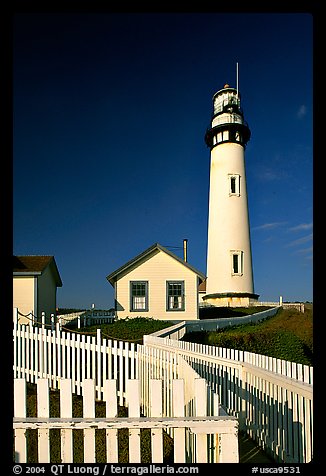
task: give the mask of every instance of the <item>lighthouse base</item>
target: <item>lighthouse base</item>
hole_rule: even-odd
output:
[[[205,303],[209,305],[220,307],[245,307],[256,306],[259,296],[258,294],[250,293],[245,293],[227,292],[225,293],[221,293],[207,294],[202,298]]]

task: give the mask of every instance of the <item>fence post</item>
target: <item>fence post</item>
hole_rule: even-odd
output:
[[[80,329],[81,327],[81,319],[79,314],[77,317],[77,328]]]
[[[238,439],[237,422],[235,422],[234,428],[233,432],[227,433],[223,433],[219,435],[221,444],[220,463],[239,463],[239,456]]]

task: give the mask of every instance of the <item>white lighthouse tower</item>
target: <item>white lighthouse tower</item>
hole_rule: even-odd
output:
[[[247,306],[258,299],[258,295],[254,293],[250,233],[245,170],[245,147],[250,138],[250,130],[244,119],[241,107],[239,90],[225,84],[224,88],[216,92],[213,97],[213,114],[210,128],[206,131],[205,140],[211,150],[210,177],[208,233],[206,294],[203,298],[205,302],[218,306]]]

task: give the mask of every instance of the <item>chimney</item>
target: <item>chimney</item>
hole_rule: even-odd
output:
[[[183,241],[183,247],[184,257],[184,261],[187,262],[187,257],[188,245],[188,241],[189,240],[185,239]]]

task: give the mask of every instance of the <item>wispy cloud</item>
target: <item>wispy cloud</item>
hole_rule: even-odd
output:
[[[293,232],[297,232],[311,230],[313,226],[313,224],[311,223],[303,223],[296,226],[292,227],[289,228],[288,231]]]
[[[302,119],[306,114],[307,113],[307,109],[305,105],[301,105],[298,110],[297,113],[297,117],[298,119]]]
[[[276,168],[266,167],[263,166],[256,170],[256,177],[261,181],[270,181],[281,180],[285,178],[285,175],[284,170],[281,170],[275,167]]]
[[[287,223],[288,222],[269,222],[271,223],[267,223],[253,227],[252,230],[269,230],[277,228]]]
[[[306,254],[314,252],[313,251],[313,247],[311,246],[307,248],[302,248],[298,249],[293,253],[297,254],[306,255]]]
[[[291,242],[287,245],[287,247],[291,247],[303,244],[308,242],[312,240],[313,239],[313,235],[312,233],[308,235],[300,238]]]

